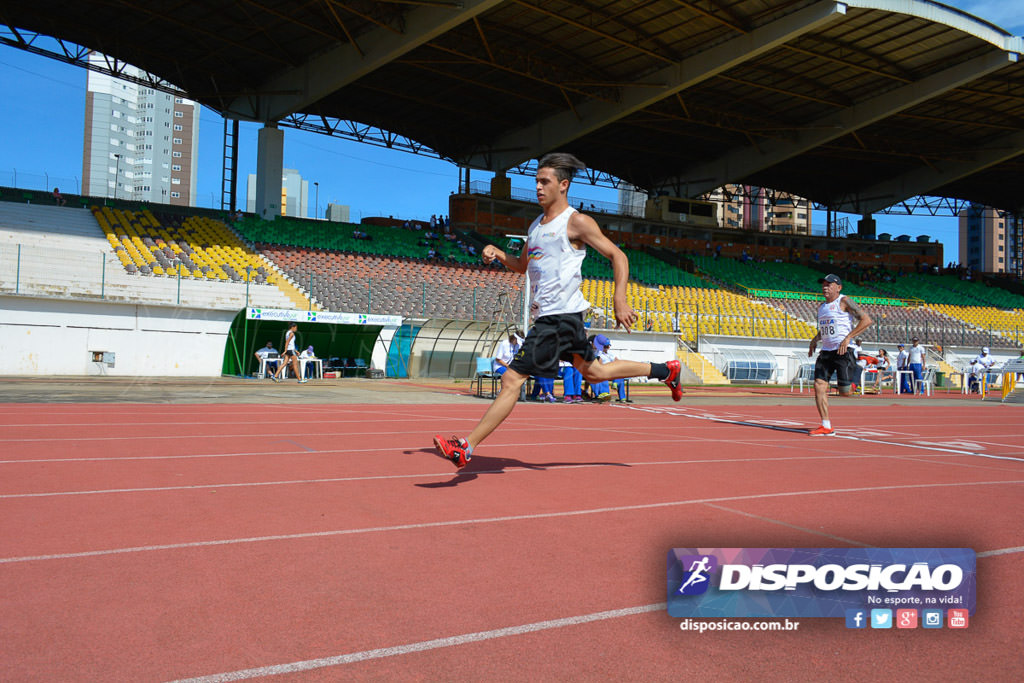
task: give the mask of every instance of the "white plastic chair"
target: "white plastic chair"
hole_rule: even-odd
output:
[[[914,385],[915,393],[920,395],[922,391],[927,395],[930,396],[932,392],[932,387],[935,373],[935,369],[929,367],[924,370],[922,378],[914,380]]]
[[[791,394],[793,391],[793,386],[799,383],[800,392],[803,393],[805,383],[813,387],[814,379],[814,364],[803,364],[794,377],[791,384]]]
[[[902,393],[902,380],[905,375],[910,383],[910,385],[912,390],[915,379],[912,370],[897,370],[895,374],[894,386],[896,395]]]

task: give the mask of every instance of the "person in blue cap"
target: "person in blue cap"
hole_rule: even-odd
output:
[[[529,376],[557,377],[559,360],[569,360],[591,384],[618,378],[644,376],[660,380],[670,388],[673,400],[679,401],[682,395],[680,362],[676,359],[663,363],[645,363],[621,359],[602,365],[587,337],[582,315],[591,307],[581,292],[581,269],[588,245],[611,262],[614,278],[613,306],[616,325],[629,331],[638,319],[627,299],[629,268],[628,258],[602,231],[593,218],[578,212],[568,204],[567,192],[575,173],[586,168],[580,160],[568,153],[551,153],[539,160],[536,176],[536,196],[543,213],[530,225],[525,243],[519,255],[509,254],[492,244],[485,247],[481,255],[485,263],[499,262],[514,273],[527,274],[533,323],[521,348],[502,377],[502,389],[471,433],[466,438],[434,436],[434,445],[439,453],[461,469],[470,459],[474,449],[504,421],[515,407],[521,387]]]

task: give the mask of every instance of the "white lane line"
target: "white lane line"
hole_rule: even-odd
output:
[[[600,612],[472,633],[401,645],[322,658],[256,668],[179,680],[173,683],[217,683],[298,672],[426,651],[536,632],[545,630],[569,627],[603,620],[612,619],[665,610],[666,602]]]
[[[156,421],[96,422],[74,423],[65,422],[51,423],[36,423],[0,424],[0,428],[36,428],[93,427],[107,430],[120,427],[181,426],[196,427],[226,425],[240,426],[247,425],[257,426],[281,424],[292,425],[341,424],[347,423],[366,424],[366,417],[359,419],[334,419],[326,417],[321,419],[256,420],[252,421],[238,420],[214,421],[168,421],[164,420]],[[390,422],[395,418],[392,414],[379,418],[383,422]],[[432,418],[425,417],[417,418],[424,421],[437,420],[436,416]]]
[[[666,602],[593,613],[447,637],[388,647],[361,651],[327,657],[266,666],[177,680],[171,683],[217,683],[299,672],[450,647],[483,641],[515,636],[546,630],[570,627],[597,621],[627,617],[665,610]],[[978,558],[1021,552],[1024,546],[976,553]]]
[[[288,451],[270,451],[177,455],[96,457],[80,458],[60,458],[0,460],[0,464],[39,463],[117,461],[142,460],[155,460],[236,457],[259,455],[312,455],[406,451],[418,453],[434,450],[427,441],[411,446],[397,446],[391,447]],[[674,437],[670,439],[643,439],[576,441],[569,443],[564,441],[548,442],[494,444],[488,443],[487,449],[508,448],[517,449],[524,448],[575,445],[626,444],[679,444],[683,439]],[[386,435],[405,434],[408,432],[391,432]],[[693,439],[700,442],[705,439]],[[423,432],[412,432],[421,435]]]
[[[708,507],[735,514],[748,517],[776,525],[827,538],[856,546],[871,547],[869,544],[815,530],[753,513],[715,504],[707,504]]]
[[[884,440],[886,439],[860,437],[837,432],[835,438],[879,445],[897,446],[950,454],[1019,462],[1024,462],[1024,458],[983,453],[970,450],[951,448],[933,445]],[[679,409],[642,408],[634,406],[625,406],[626,409],[665,414],[736,425],[741,426],[749,426],[778,431],[805,433],[805,429],[798,430],[790,427],[782,427],[749,419],[735,420],[723,415],[707,414],[702,415],[685,412]]]
[[[977,486],[1002,486],[1024,484],[1024,480],[1005,480],[945,483],[912,484],[784,492],[674,501],[556,512],[418,523],[379,527],[361,528],[204,541],[198,541],[159,545],[140,546],[57,554],[0,558],[0,564],[33,561],[65,559],[166,550],[243,544],[272,541],[331,537],[358,534],[422,529],[543,519],[573,517],[599,514],[648,510],[699,504],[728,502],[744,500],[760,500],[804,496],[936,488],[940,489]]]
[[[751,458],[620,462],[534,464],[527,466],[510,466],[502,469],[482,470],[412,473],[388,475],[366,475],[362,476],[250,482],[237,482],[149,487],[0,494],[0,499],[30,498],[167,491],[250,487],[368,481],[376,480],[434,478],[447,476],[454,477],[473,475],[544,471],[559,469],[576,469],[600,467],[628,467],[739,463],[761,463],[795,461],[856,459],[886,459],[894,456],[870,455],[840,455],[828,454],[816,456],[786,456],[770,458]],[[507,446],[518,448],[518,444]],[[306,454],[305,450],[295,453]]]
[[[1019,547],[1014,547],[980,552],[975,555],[980,558],[1024,552],[1024,546],[1017,546]]]

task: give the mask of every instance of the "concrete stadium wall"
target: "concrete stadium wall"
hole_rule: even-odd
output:
[[[236,311],[219,311],[205,309],[121,303],[60,300],[35,297],[0,296],[0,375],[41,376],[56,375],[79,376],[155,376],[220,377],[229,328]],[[113,365],[93,361],[93,352],[115,353]]]

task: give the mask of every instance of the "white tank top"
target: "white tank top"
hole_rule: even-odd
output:
[[[528,231],[528,271],[531,301],[531,317],[536,318],[549,315],[575,313],[588,310],[590,305],[581,292],[581,268],[587,249],[576,249],[567,238],[567,228],[569,220],[576,210],[569,207],[548,223],[542,223],[543,215],[534,220]]]
[[[853,316],[840,308],[840,304],[845,295],[840,294],[832,303],[824,302],[818,307],[818,330],[821,336],[822,344],[822,350],[829,351],[834,351],[838,349],[843,340],[853,329]]]

